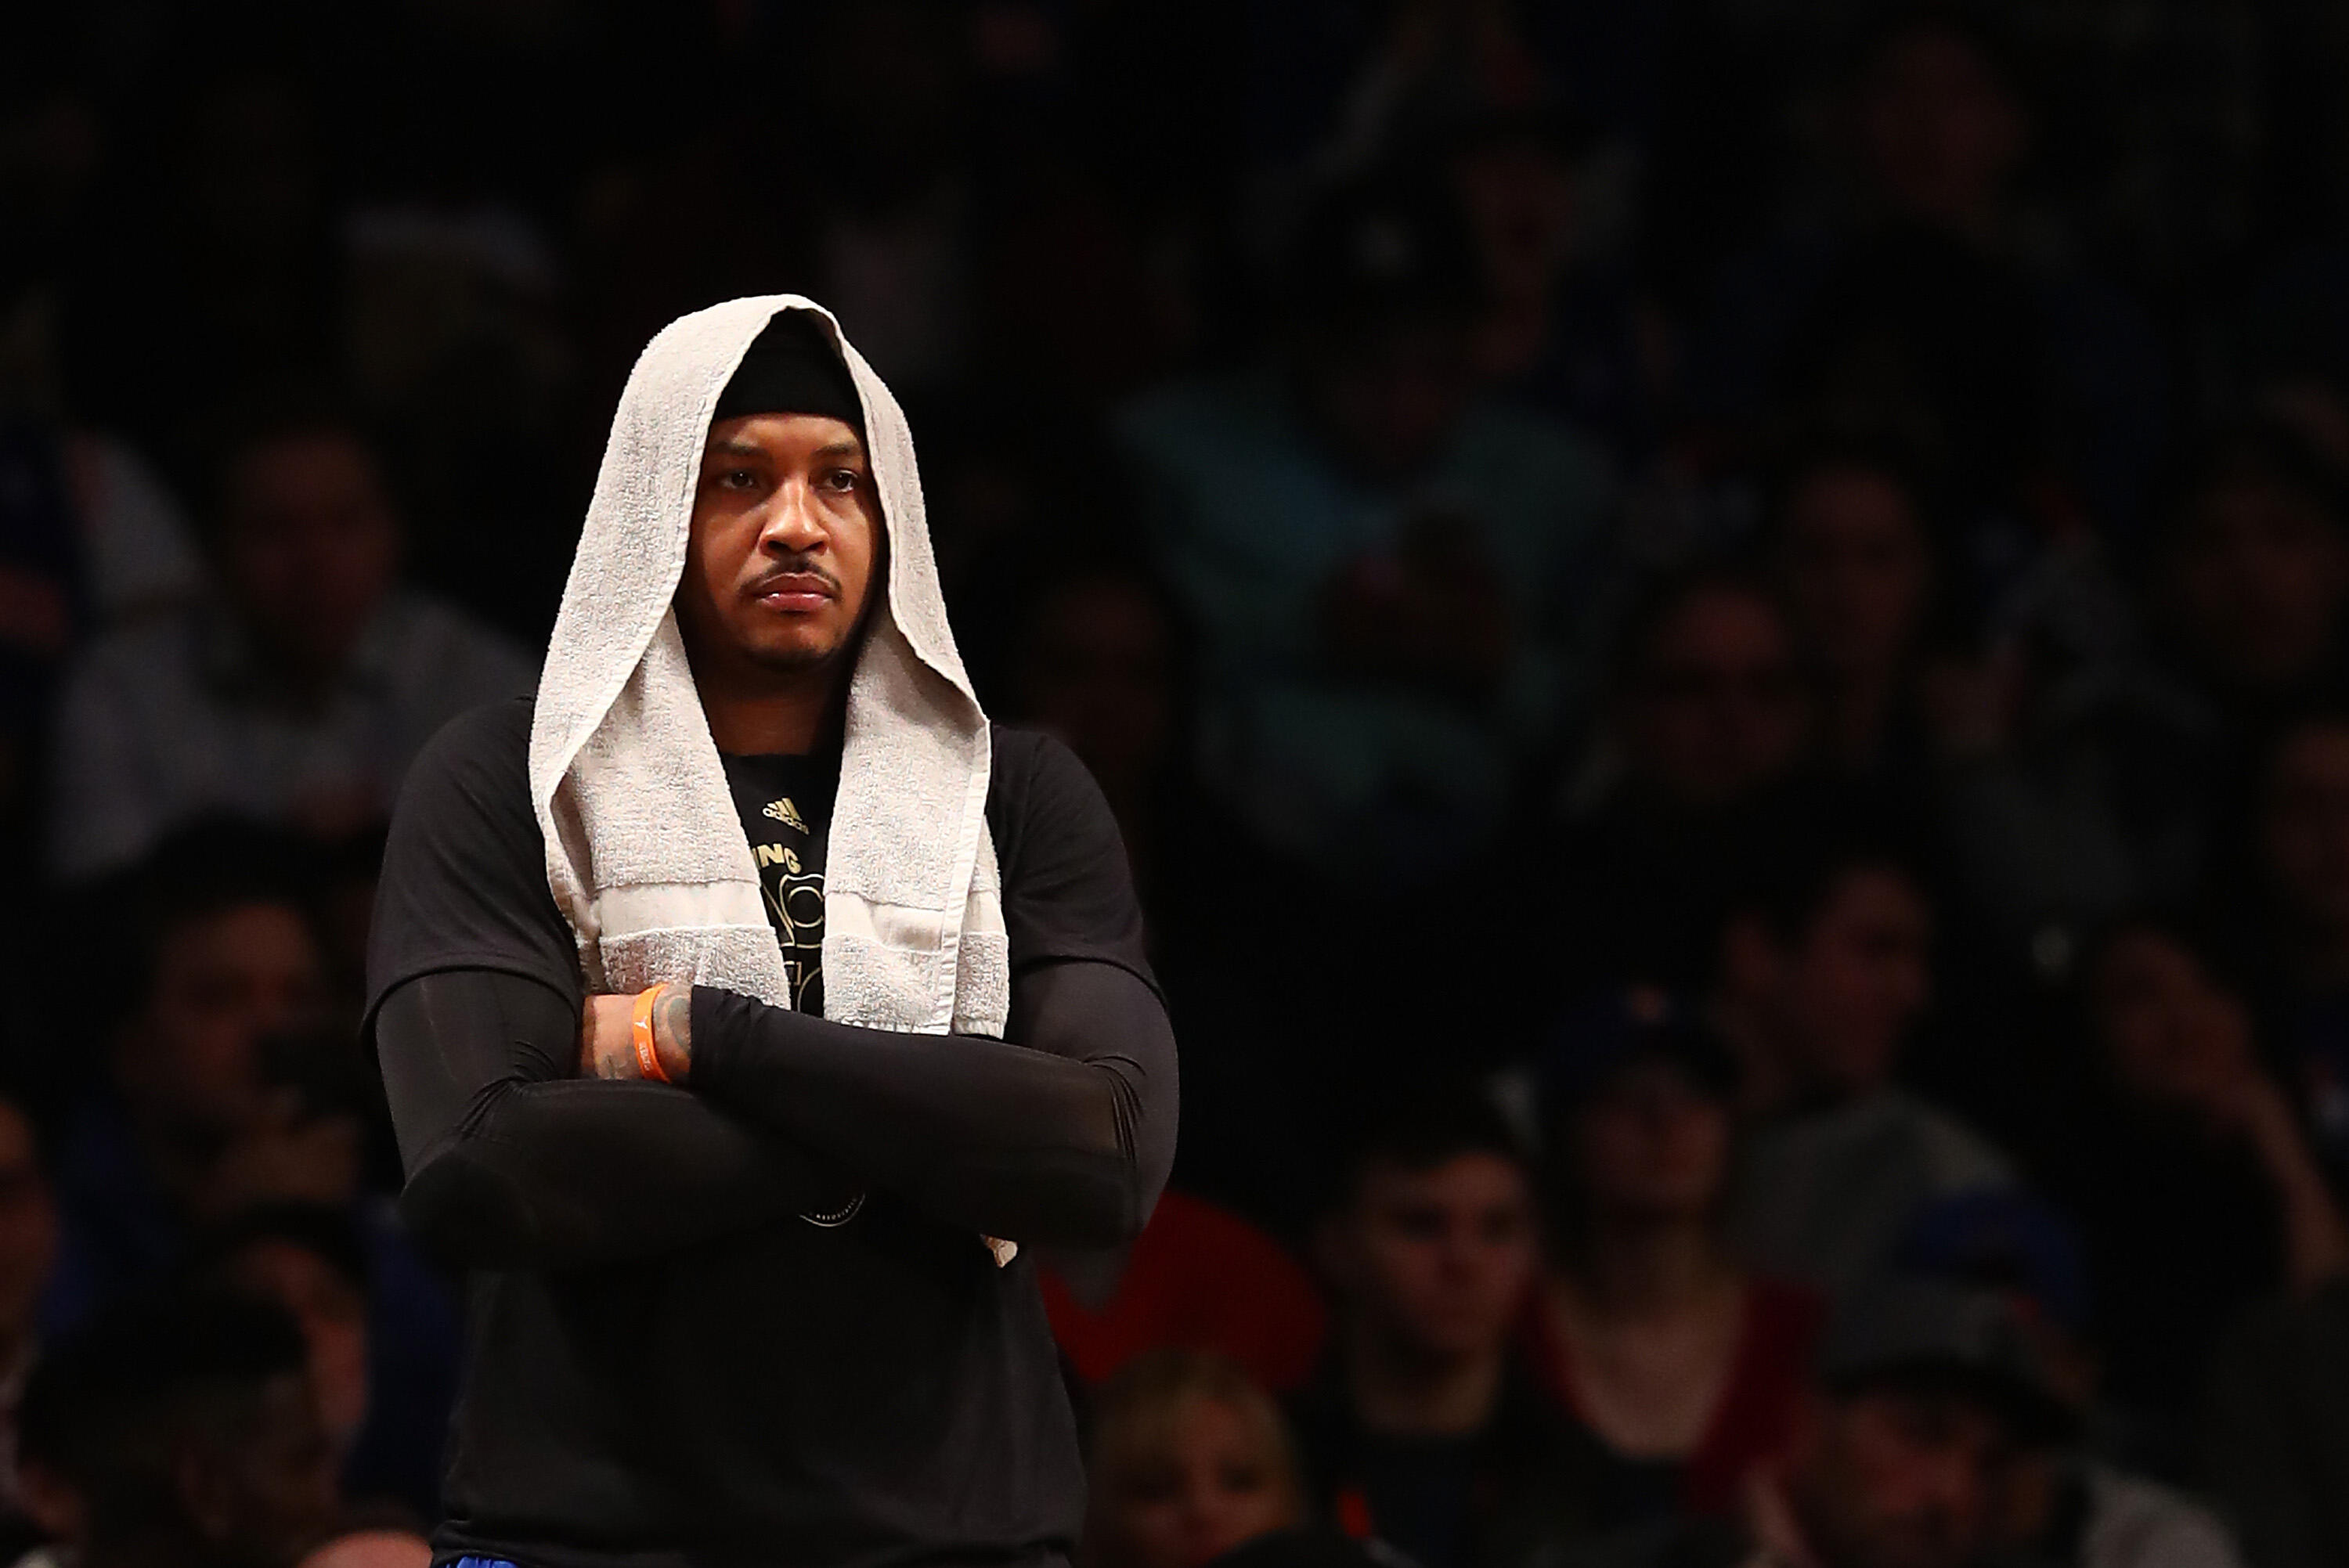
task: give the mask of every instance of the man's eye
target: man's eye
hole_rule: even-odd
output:
[[[736,469],[722,471],[718,477],[718,482],[721,488],[739,490],[749,490],[756,487],[758,478],[752,471],[746,469]]]
[[[841,493],[853,492],[857,487],[860,477],[855,470],[843,469],[833,470],[827,476],[826,482],[831,489]]]

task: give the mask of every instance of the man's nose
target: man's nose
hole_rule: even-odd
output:
[[[1985,1487],[1980,1466],[1957,1456],[1949,1456],[1929,1468],[1923,1499],[1925,1509],[1940,1527],[1953,1535],[1971,1531],[1982,1512]]]
[[[816,547],[827,538],[815,507],[810,487],[802,480],[793,479],[780,486],[771,505],[761,544],[793,553],[802,553]]]

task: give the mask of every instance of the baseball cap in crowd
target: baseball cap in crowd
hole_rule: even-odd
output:
[[[1901,1272],[2023,1297],[2053,1324],[2075,1337],[2085,1333],[2089,1321],[2090,1299],[2085,1266],[2072,1228],[2054,1208],[2026,1193],[2013,1189],[1987,1189],[1956,1194],[1926,1206],[1895,1251],[1893,1267]]]
[[[1604,1088],[1623,1070],[1635,1064],[1657,1059],[1679,1068],[1703,1094],[1725,1101],[1734,1099],[1739,1077],[1735,1058],[1718,1033],[1692,1006],[1659,987],[1633,986],[1598,995],[1569,1014],[1558,1026],[1542,1065],[1539,1086],[1543,1127],[1549,1130]]]
[[[1891,1276],[1856,1289],[1837,1305],[1820,1344],[1816,1366],[1820,1383],[1833,1393],[1853,1393],[1883,1387],[1963,1389],[1999,1411],[2019,1440],[2054,1441],[2070,1434],[2077,1419],[2054,1381],[2041,1344],[2014,1301],[1997,1291],[1910,1276]]]

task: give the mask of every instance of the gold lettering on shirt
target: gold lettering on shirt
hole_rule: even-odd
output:
[[[753,846],[756,862],[761,868],[781,865],[788,873],[798,874],[802,869],[801,861],[794,850],[788,846],[770,843]]]
[[[768,803],[763,809],[763,814],[803,833],[810,830],[791,798],[782,798]]]

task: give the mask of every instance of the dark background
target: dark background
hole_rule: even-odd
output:
[[[869,1],[394,0],[305,7],[93,0],[13,11],[0,44],[0,815],[6,850],[0,1055],[48,1129],[109,1086],[133,867],[59,861],[57,693],[109,637],[234,602],[199,564],[129,589],[107,549],[202,562],[218,534],[223,411],[292,388],[367,438],[401,525],[404,579],[532,651],[549,627],[611,410],[635,353],[664,321],[727,295],[794,290],[825,302],[909,408],[957,630],[995,717],[1056,728],[1095,770],[1125,827],[1186,1060],[1181,1187],[1299,1237],[1351,1109],[1397,1083],[1537,1066],[1585,998],[1639,982],[1712,996],[1723,923],[1785,844],[1862,828],[1896,851],[1931,918],[1931,998],[1891,1006],[1902,1080],[1997,1143],[2098,1264],[2102,1332],[2127,1343],[2183,1276],[2226,1279],[2221,1309],[2284,1287],[2271,1200],[2212,1106],[2249,1080],[2275,1086],[2328,1181],[2349,1171],[2349,11],[2314,0],[2096,0],[1918,8],[1842,0]],[[2202,989],[2149,1002],[2182,1060],[2134,1121],[2091,1017],[2106,934],[2156,920]],[[325,918],[347,1012],[378,821],[288,812],[275,824]],[[160,522],[119,544],[87,477],[101,456],[147,475]],[[2218,1174],[2113,1192],[2107,1152],[2167,1135]],[[2196,1427],[2173,1400],[2147,1463],[2192,1480]]]

